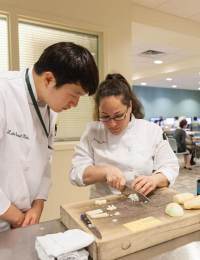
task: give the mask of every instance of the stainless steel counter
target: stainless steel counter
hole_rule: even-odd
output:
[[[50,233],[54,233],[65,230],[65,227],[57,220],[52,220],[54,221],[44,222],[38,225],[30,226],[26,228],[21,228],[0,233],[0,260],[38,260],[34,245],[35,241],[35,237],[38,236]],[[184,236],[180,237],[153,247],[143,250],[119,259],[128,260],[189,260],[200,260],[200,231]],[[146,239],[152,239],[147,237]]]

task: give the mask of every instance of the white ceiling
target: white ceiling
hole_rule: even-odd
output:
[[[133,80],[134,85],[140,85],[141,82],[146,82],[148,86],[163,87],[171,87],[173,84],[182,89],[190,89],[197,90],[200,86],[200,37],[196,37],[194,36],[163,29],[159,27],[154,27],[139,23],[133,23],[132,29],[133,41],[132,49],[133,51],[132,55],[133,63]],[[166,13],[193,20],[200,23],[200,0],[130,0],[134,3]],[[140,53],[147,50],[152,50],[161,51],[165,53],[164,55],[146,56],[141,56]],[[156,59],[160,59],[163,60],[163,64],[157,65],[152,62]],[[174,79],[170,82],[166,80],[167,76]]]
[[[179,17],[188,18],[194,21],[199,22],[200,22],[200,1],[198,0],[131,0],[132,2],[142,6],[157,10],[165,13],[172,14]]]

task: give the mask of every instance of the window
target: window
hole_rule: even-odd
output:
[[[96,35],[92,35],[64,30],[55,28],[51,28],[48,26],[43,26],[26,22],[21,20],[19,23],[19,47],[20,65],[20,69],[25,69],[23,68],[30,67],[36,61],[44,49],[48,46],[57,42],[64,41],[69,41],[81,45],[85,47],[91,52],[95,59],[98,65],[97,52],[98,54],[98,38]],[[92,120],[93,106],[92,97],[81,97],[79,104],[76,108],[63,112],[58,115],[58,123],[57,140],[78,140],[80,136],[84,130],[87,123]]]
[[[1,71],[10,69],[9,68],[9,63],[8,46],[8,28],[7,17],[5,16],[0,15],[0,69]]]

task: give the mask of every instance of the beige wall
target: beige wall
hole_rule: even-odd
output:
[[[79,29],[89,31],[93,31],[98,33],[102,33],[101,47],[104,49],[100,56],[102,60],[102,68],[105,73],[112,72],[120,72],[125,75],[129,79],[131,79],[131,59],[129,58],[131,53],[131,8],[129,1],[119,0],[100,0],[102,1],[95,0],[59,0],[55,1],[39,0],[30,1],[18,0],[0,0],[0,9],[7,11],[12,15],[11,25],[16,26],[17,22],[16,21],[18,15],[45,20],[71,28]],[[16,68],[15,61],[12,67]]]
[[[71,184],[68,177],[68,173],[70,168],[72,155],[73,154],[75,142],[71,142],[67,143],[60,143],[54,144],[54,150],[52,164],[52,185],[49,196],[48,200],[45,204],[45,208],[42,215],[42,221],[52,219],[59,218],[60,214],[59,209],[60,205],[78,201],[88,199],[89,195],[89,191],[88,187],[77,187]]]

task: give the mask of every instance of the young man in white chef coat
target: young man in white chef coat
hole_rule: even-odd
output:
[[[46,48],[38,60],[33,67],[24,71],[16,72],[12,71],[3,73],[0,73],[0,232],[10,228],[23,227],[29,225],[38,223],[44,206],[44,202],[47,198],[50,184],[50,157],[52,146],[52,139],[54,134],[56,113],[77,106],[80,96],[87,94],[93,95],[98,85],[98,69],[92,56],[87,49],[75,44],[67,42],[60,42]]]

